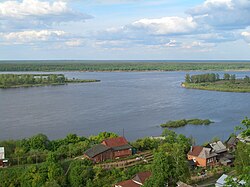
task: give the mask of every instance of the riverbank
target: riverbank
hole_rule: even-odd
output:
[[[149,71],[250,71],[250,63],[244,62],[240,63],[240,62],[208,62],[121,62],[117,63],[111,62],[100,63],[96,62],[83,62],[85,63],[79,62],[71,61],[63,62],[65,61],[59,62],[52,62],[54,61],[46,62],[41,61],[37,62],[30,61],[26,63],[22,62],[17,63],[13,62],[11,63],[7,61],[0,63],[0,72],[16,71],[17,72],[26,71],[48,72],[71,71],[94,72],[136,72],[140,71],[144,72]]]
[[[248,83],[243,83],[242,81],[238,80],[237,81],[237,82],[233,84],[233,83],[222,81],[220,81],[212,83],[182,83],[181,85],[183,88],[190,89],[206,90],[211,91],[228,92],[234,92],[245,93],[249,93],[250,91],[250,84]]]
[[[94,79],[89,80],[75,79],[76,78],[70,79],[66,78],[63,74],[0,74],[0,88],[10,88],[29,87],[48,86],[64,85],[70,83],[85,83],[96,82],[100,82],[100,80],[92,80]]]

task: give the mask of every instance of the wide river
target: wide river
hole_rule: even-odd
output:
[[[210,119],[216,123],[206,126],[198,126],[190,125],[173,130],[177,132],[196,138],[196,143],[202,143],[212,139],[214,137],[219,137],[224,141],[234,131],[234,127],[239,124],[243,118],[250,115],[250,93],[234,93],[207,91],[184,89],[180,85],[184,78],[186,72],[63,72],[68,78],[93,79],[100,79],[101,83],[94,83],[72,84],[60,86],[51,86],[26,88],[0,89],[0,139],[17,139],[31,136],[38,133],[45,133],[50,139],[61,138],[70,133],[74,133],[85,136],[93,135],[103,131],[111,131],[122,135],[124,129],[125,135],[130,141],[147,136],[157,136],[161,134],[163,130],[159,125],[169,120],[176,120],[184,118],[193,118]],[[228,72],[234,73],[239,77],[246,75],[250,76],[250,72]]]

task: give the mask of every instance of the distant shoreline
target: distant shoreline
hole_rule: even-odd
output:
[[[89,63],[82,63],[75,61],[71,63],[67,62],[60,62],[62,61],[56,62],[52,61],[44,63],[41,61],[35,63],[27,62],[25,63],[21,61],[18,63],[0,63],[0,72],[61,72],[66,72],[64,71],[73,72],[162,72],[185,71],[250,71],[250,62],[234,63],[226,61],[218,63],[213,62],[207,63],[209,62],[181,62],[183,63],[177,62],[143,62],[124,62],[124,61],[117,63],[95,63],[97,62],[92,63],[88,62]]]

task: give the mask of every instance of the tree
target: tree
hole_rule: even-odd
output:
[[[230,78],[230,74],[226,73],[225,72],[223,79],[225,80],[229,80]]]
[[[185,78],[185,82],[188,83],[192,82],[191,81],[190,74],[186,74]]]
[[[38,135],[31,137],[29,140],[30,147],[31,149],[44,150],[49,147],[49,141],[47,136],[43,134],[38,134]]]
[[[186,161],[185,154],[181,145],[176,144],[172,145],[169,144],[167,150],[164,146],[157,151],[154,155],[154,160],[152,164],[152,176],[146,182],[145,186],[148,187],[170,186],[176,186],[176,184],[179,180],[184,181],[185,181],[190,177],[188,165]]]
[[[71,186],[74,187],[82,187],[86,186],[87,182],[88,181],[93,179],[94,175],[94,173],[92,163],[86,160],[82,161],[74,161],[70,166],[69,180]]]
[[[234,74],[230,76],[230,81],[231,83],[235,83],[236,79],[236,75]]]

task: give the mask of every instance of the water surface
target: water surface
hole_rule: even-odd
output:
[[[219,137],[224,140],[233,132],[234,126],[238,125],[245,116],[250,116],[250,93],[234,93],[184,89],[179,86],[187,72],[88,72],[63,72],[68,78],[95,79],[100,79],[101,83],[68,84],[70,85],[26,88],[0,89],[0,139],[17,139],[31,136],[38,133],[45,133],[50,139],[61,138],[70,133],[74,133],[85,136],[96,134],[102,131],[111,131],[122,135],[124,129],[125,135],[129,140],[133,140],[147,136],[159,136],[162,132],[162,128],[158,126],[168,120],[175,120],[185,118],[193,118],[210,119],[216,123],[206,126],[194,126],[190,125],[176,129],[176,132],[195,137],[197,143],[202,143],[209,140],[214,137]],[[235,72],[238,76],[249,75],[249,72]]]

